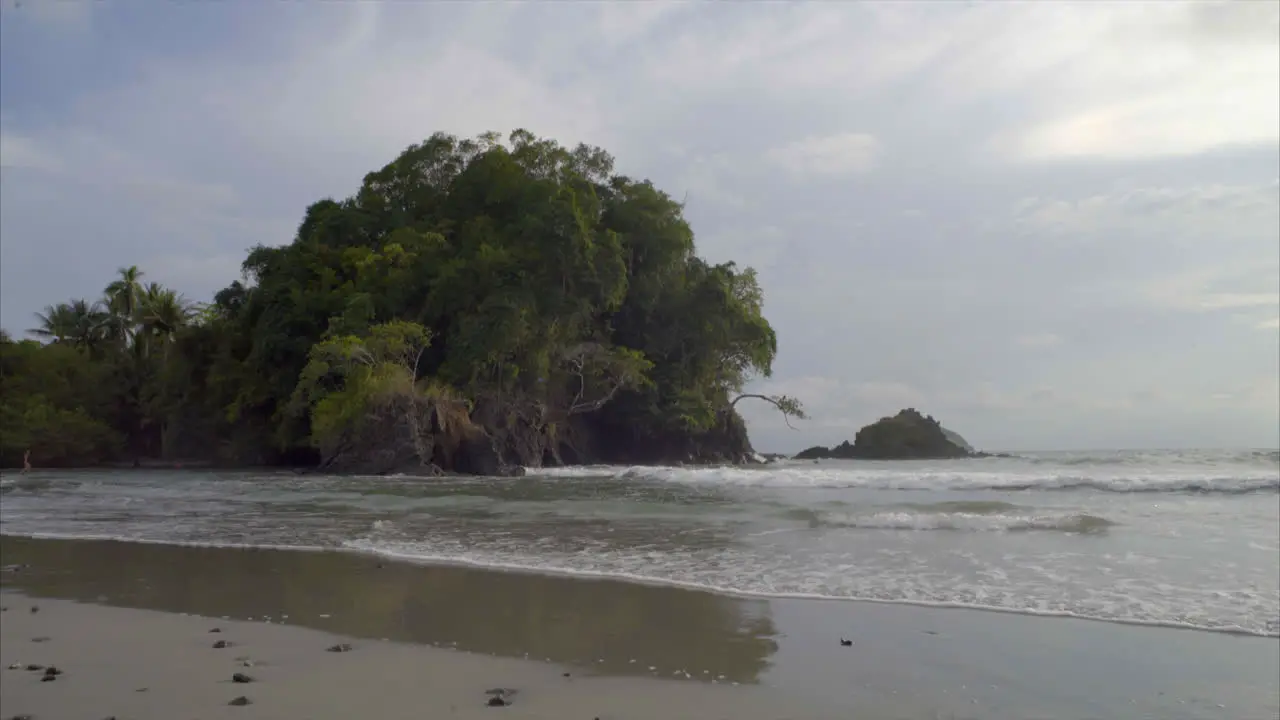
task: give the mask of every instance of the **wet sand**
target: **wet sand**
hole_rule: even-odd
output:
[[[395,563],[347,553],[204,548],[97,541],[38,540],[0,537],[0,562],[22,568],[1,574],[0,656],[4,663],[58,664],[67,674],[48,684],[24,670],[0,673],[4,716],[71,717],[462,717],[499,712],[516,717],[595,718],[858,718],[1034,720],[1101,718],[1274,718],[1280,715],[1280,640],[963,610],[843,602],[744,599],[685,589],[622,582]],[[485,688],[519,688],[513,707],[485,708]],[[242,671],[262,677],[246,686],[228,682],[240,655],[262,664]],[[337,641],[354,645],[352,653],[323,652]],[[239,694],[254,700],[244,708],[224,704]],[[230,649],[211,649],[217,638],[237,643]]]
[[[0,659],[6,669],[0,677],[3,712],[42,718],[118,718],[166,720],[177,718],[351,719],[490,718],[497,711],[504,718],[718,718],[843,717],[806,708],[759,689],[638,678],[585,678],[548,663],[501,658],[389,641],[354,640],[295,626],[238,621],[75,603],[63,600],[30,600],[7,594],[7,614],[0,626]],[[62,673],[46,683],[43,669],[27,670],[26,666],[56,666]],[[498,709],[487,704],[499,687],[508,706]],[[325,648],[349,642],[349,651],[332,653]],[[241,696],[250,702],[245,705],[228,704]],[[237,672],[251,681],[234,682]]]

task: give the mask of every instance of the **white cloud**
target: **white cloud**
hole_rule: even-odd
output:
[[[1280,316],[1278,316],[1258,322],[1255,326],[1257,329],[1266,330],[1275,330],[1280,329]]]
[[[1015,221],[1035,231],[1073,235],[1104,230],[1127,230],[1155,222],[1165,222],[1169,229],[1182,233],[1216,231],[1222,220],[1230,218],[1237,227],[1244,220],[1250,221],[1246,229],[1270,235],[1270,228],[1280,226],[1280,181],[1274,180],[1265,183],[1246,185],[1226,185],[1220,184],[1178,187],[1121,187],[1079,198],[1027,197],[1014,207]]]
[[[30,139],[0,129],[0,167],[15,169],[34,170],[47,172],[58,171],[62,167],[57,158],[45,152]]]
[[[1275,32],[1258,31],[1280,23],[1280,6],[1274,3],[1224,2],[1151,5],[1063,5],[1077,21],[1068,33],[1058,24],[1045,24],[1042,31],[1058,34],[1071,44],[1051,79],[1043,86],[1042,107],[1047,111],[1037,123],[1006,133],[1003,148],[1018,160],[1047,160],[1092,157],[1112,159],[1189,155],[1224,146],[1276,142],[1280,137],[1280,43]],[[1047,47],[1062,49],[1060,41]]]
[[[154,277],[200,298],[231,280],[247,246],[288,242],[308,201],[352,193],[363,175],[436,130],[464,134],[521,127],[567,142],[592,141],[617,154],[619,168],[684,200],[703,256],[757,266],[781,349],[774,379],[756,385],[804,399],[815,418],[791,432],[767,403],[742,403],[758,447],[768,449],[847,440],[859,426],[910,405],[931,413],[979,445],[1133,444],[1137,426],[1165,444],[1203,443],[1220,436],[1270,437],[1279,413],[1271,386],[1217,387],[1218,379],[1276,375],[1274,334],[1280,269],[1280,186],[1275,182],[1277,84],[1273,3],[1250,3],[1251,18],[1197,4],[986,3],[654,4],[394,4],[235,5],[244,22],[221,23],[191,52],[122,35],[92,36],[93,44],[35,42],[63,26],[5,23],[5,80],[59,88],[57,102],[6,88],[0,160],[3,167],[3,321],[18,328],[44,303],[94,290],[118,264],[138,262]],[[111,74],[88,89],[68,69],[90,62]],[[165,5],[164,23],[193,23],[189,7]],[[77,264],[47,271],[50,255],[76,257]],[[1264,148],[1197,154],[1260,140]],[[552,28],[565,42],[534,42]],[[1249,402],[1210,400],[1230,390]],[[815,178],[811,183],[777,182],[780,175]],[[1009,352],[1017,346],[1053,348],[1045,352]],[[1159,418],[1133,415],[1159,406]]]
[[[975,112],[1014,100],[1020,108],[1015,119],[970,130],[964,141],[1016,162],[1090,158],[1121,159],[1190,155],[1225,146],[1276,142],[1280,137],[1280,43],[1276,42],[1277,4],[1261,2],[1219,3],[1013,3],[940,6],[935,4],[794,4],[750,11],[718,5],[699,22],[682,23],[660,51],[649,53],[643,79],[686,93],[759,92],[785,98],[820,96],[824,107],[864,115],[888,85],[908,79],[926,98],[920,107],[934,113],[933,133],[945,138],[960,112]]]
[[[1280,267],[1268,267],[1255,264],[1238,265],[1225,262],[1155,279],[1140,287],[1141,297],[1156,307],[1191,312],[1204,312],[1260,308],[1274,310],[1280,307]],[[1235,286],[1235,289],[1220,289],[1225,285]]]
[[[820,137],[811,137],[769,150],[766,154],[767,158],[794,175],[815,175],[829,176],[868,172],[875,167],[880,153],[880,146],[875,137],[867,134],[850,132]]]

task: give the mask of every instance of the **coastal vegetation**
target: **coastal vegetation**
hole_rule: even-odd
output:
[[[174,290],[149,281],[139,267],[123,267],[98,300],[71,300],[45,309],[30,332],[38,341],[0,336],[0,463],[17,466],[29,448],[32,462],[44,466],[161,459],[240,465],[282,464],[364,472],[469,472],[501,474],[545,463],[741,462],[754,454],[734,405],[744,398],[769,402],[787,417],[803,417],[803,407],[793,398],[742,394],[749,378],[769,375],[777,346],[754,270],[700,259],[680,205],[650,183],[615,174],[611,155],[583,144],[571,149],[519,129],[504,141],[493,132],[469,140],[438,133],[365,177],[357,193],[343,200],[323,199],[308,207],[292,243],[251,249],[241,275],[206,303],[193,303]]]
[[[972,448],[961,436],[945,428],[931,416],[925,415],[913,408],[907,408],[892,416],[882,418],[860,429],[851,443],[847,440],[834,447],[813,446],[796,454],[795,459],[874,459],[878,460],[899,459],[943,459],[967,457],[975,454]]]

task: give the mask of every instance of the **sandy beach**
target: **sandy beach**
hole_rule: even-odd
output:
[[[353,553],[216,548],[105,541],[44,540],[2,537],[0,660],[5,665],[54,665],[64,672],[54,681],[42,682],[43,670],[5,669],[0,675],[3,718],[26,714],[39,718],[421,718],[425,717],[634,718],[1073,720],[1116,718],[1187,720],[1275,718],[1280,707],[1280,641],[1264,638],[977,611],[860,603],[747,599],[670,587],[466,568],[395,563]],[[488,707],[487,689],[510,688],[510,707]],[[253,677],[249,684],[231,682],[237,671]],[[325,651],[340,642],[352,645],[349,652]],[[251,705],[227,705],[243,695]]]
[[[530,718],[735,718],[840,717],[835,714],[795,714],[796,706],[754,689],[686,682],[576,676],[569,667],[387,641],[359,640],[281,624],[226,620],[7,595],[0,631],[0,656],[6,669],[0,680],[4,714],[40,718],[118,718],[168,720],[175,718],[284,718],[313,719],[367,717],[393,719],[507,717]],[[493,689],[505,688],[508,707],[489,707]],[[61,670],[55,681],[43,681],[48,666]],[[348,652],[327,651],[341,642],[351,646]],[[242,684],[232,680],[237,673],[252,679]],[[248,705],[227,704],[240,697],[249,699]]]

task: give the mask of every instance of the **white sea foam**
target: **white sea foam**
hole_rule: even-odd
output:
[[[739,467],[588,466],[526,469],[527,474],[550,478],[601,478],[678,483],[794,488],[853,488],[905,490],[1089,490],[1104,492],[1150,492],[1243,493],[1280,491],[1280,472],[1263,468],[1232,468],[1232,474],[1206,474],[1185,470],[1142,473],[1128,467],[1100,470],[1085,474],[1035,466],[990,470],[922,465],[889,465],[885,463],[805,463],[786,462],[774,465]]]
[[[676,585],[744,595],[826,598],[966,607],[1280,636],[1280,465],[1267,453],[1134,454],[982,459],[953,462],[785,462],[749,467],[605,467],[532,470],[526,479],[361,477],[267,474],[38,472],[26,478],[3,477],[0,528],[6,534],[112,539],[200,546],[346,550],[427,563],[449,563]]]

